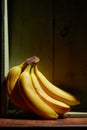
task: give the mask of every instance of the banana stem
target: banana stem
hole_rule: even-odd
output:
[[[30,72],[32,65],[30,63],[25,69],[25,71],[30,73]]]
[[[39,62],[40,60],[40,58],[36,56],[32,56],[32,57],[26,59],[25,62],[25,63],[30,64],[34,64],[35,62],[35,64]]]
[[[22,63],[18,66],[22,68],[22,73],[24,71],[26,67],[30,64],[33,65],[37,64],[40,60],[40,58],[36,56],[31,56],[33,57],[28,58]]]

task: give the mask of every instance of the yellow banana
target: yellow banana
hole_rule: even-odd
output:
[[[17,82],[20,75],[24,70],[29,63],[35,63],[39,62],[39,58],[35,56],[32,57],[28,58],[22,63],[20,65],[14,66],[10,69],[5,79],[5,85],[7,94],[9,98],[13,103],[15,105],[19,108],[25,111],[29,111],[29,108],[28,110],[26,104],[23,103],[23,100],[18,90],[18,82]]]
[[[48,94],[52,97],[67,104],[71,106],[79,104],[81,102],[73,95],[72,95],[69,93],[61,89],[53,84],[43,75],[39,69],[38,68],[36,63],[35,68],[35,72],[37,76],[39,81],[43,88],[46,93],[47,91],[47,95]]]
[[[44,102],[45,102],[59,114],[63,114],[69,111],[70,111],[70,106],[66,104],[51,97],[44,91],[39,82],[34,72],[34,67],[32,67],[31,72],[31,80],[32,78],[33,85],[37,93]]]
[[[10,100],[11,101],[13,101],[11,102],[19,108],[23,110],[27,110],[26,103],[25,105],[22,101],[22,98],[18,90],[18,85],[17,81],[22,71],[22,69],[24,65],[24,63],[21,64],[17,66],[12,67],[9,71],[6,77],[6,80],[5,85],[7,94]]]
[[[21,93],[22,97],[23,95],[24,100],[28,107],[30,109],[36,114],[42,118],[47,119],[56,119],[58,118],[58,114],[48,105],[39,97],[34,88],[32,82],[31,77],[29,72],[30,72],[31,65],[29,65],[22,73],[20,76],[19,81],[18,79],[19,83],[19,89]]]

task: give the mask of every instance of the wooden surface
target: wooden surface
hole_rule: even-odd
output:
[[[64,127],[62,128],[69,127],[75,127],[73,128],[78,127],[82,128],[85,127],[86,129],[87,125],[87,113],[83,112],[69,112],[65,114],[64,115],[59,117],[58,119],[54,120],[46,120],[42,119],[36,115],[35,114],[22,112],[21,114],[21,112],[19,113],[8,114],[5,116],[1,116],[0,121],[0,129],[3,128],[14,128],[12,127],[17,128],[17,127],[20,128],[52,128],[50,127],[56,128],[60,128]]]
[[[25,128],[29,128],[27,127],[31,128],[31,127],[35,128],[42,127],[40,128],[45,127],[55,127],[53,128],[57,127],[55,128],[60,127],[87,127],[87,118],[68,118],[53,120],[41,120],[27,119],[16,119],[6,118],[8,119],[4,118],[1,118],[0,121],[0,128],[5,127],[6,128],[7,127],[11,127],[9,128],[14,127],[23,128],[21,127]]]

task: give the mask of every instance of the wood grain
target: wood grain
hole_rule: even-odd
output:
[[[27,119],[13,119],[7,118],[9,119],[1,118],[0,121],[0,127],[26,127],[24,128],[29,127],[73,127],[71,126],[76,127],[87,127],[87,118],[68,118],[53,120],[39,120],[41,119],[36,120],[32,119],[33,120]]]

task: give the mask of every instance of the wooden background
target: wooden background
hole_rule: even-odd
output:
[[[70,92],[74,94],[80,98],[81,104],[74,107],[72,107],[72,111],[83,111],[87,112],[87,105],[86,101],[87,97],[87,47],[87,12],[86,1],[84,0],[30,0],[8,0],[8,12],[9,34],[9,56],[10,62],[9,60],[10,65],[9,67],[20,64],[22,61],[31,56],[36,55],[40,57],[40,63],[38,64],[39,68],[48,79],[56,85],[65,90]]]

